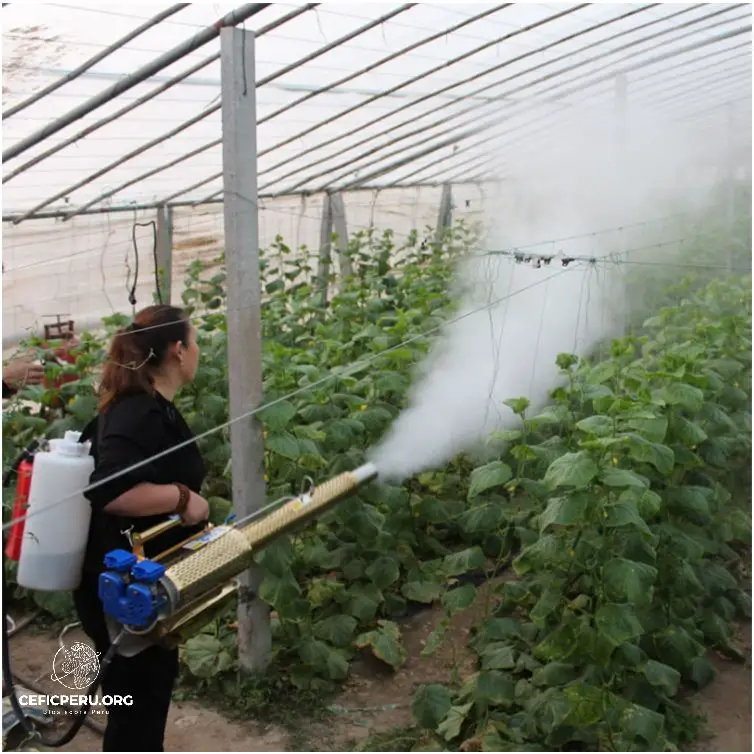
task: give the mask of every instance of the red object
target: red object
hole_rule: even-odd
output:
[[[12,560],[18,562],[20,557],[25,524],[25,519],[18,520],[25,512],[27,506],[32,475],[33,465],[31,461],[23,460],[19,466],[17,472],[18,479],[12,516],[13,522],[5,551],[6,556]]]
[[[66,341],[66,345],[53,350],[54,355],[60,361],[75,365],[77,358],[75,350],[80,342],[75,338],[71,338]],[[47,389],[53,388],[60,389],[63,384],[79,379],[78,375],[74,374],[62,375],[54,380],[49,380],[45,377],[44,384]],[[44,347],[49,348],[51,344],[44,342]]]

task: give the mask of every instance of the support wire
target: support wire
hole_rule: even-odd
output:
[[[2,121],[27,108],[68,83],[74,80],[98,63],[148,30],[158,25],[164,20],[191,5],[189,2],[171,6],[139,26],[86,61],[78,67],[32,95],[22,102],[3,111]]]

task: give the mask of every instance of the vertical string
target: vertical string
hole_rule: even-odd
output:
[[[539,352],[548,296],[549,278],[545,282],[543,298],[535,346],[534,357],[532,363],[532,368],[529,389],[529,395],[533,395],[533,389],[537,366],[538,364]],[[554,244],[552,251],[554,256]]]
[[[500,368],[500,354],[505,328],[516,262],[507,260],[501,255],[495,255],[495,262],[497,266],[497,271],[494,279],[495,283],[499,278],[500,268],[503,264],[508,264],[510,273],[500,328],[500,332],[496,344],[495,339],[493,311],[494,307],[489,306],[488,313],[490,324],[493,359],[493,370],[482,429],[486,428],[489,418],[490,410],[493,405],[499,418],[503,418],[499,407],[494,399],[494,392]],[[490,297],[495,294],[495,284],[491,282],[489,290]],[[488,306],[494,300],[488,297]],[[492,255],[488,255],[489,260]]]

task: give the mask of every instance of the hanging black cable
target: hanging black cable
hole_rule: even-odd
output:
[[[156,290],[158,301],[161,305],[163,301],[159,277],[159,268],[157,256],[157,246],[158,242],[157,235],[157,225],[154,220],[144,223],[134,223],[132,227],[132,242],[135,258],[135,271],[133,283],[129,290],[129,302],[132,306],[136,306],[136,288],[138,283],[139,267],[139,254],[138,245],[136,237],[136,229],[139,227],[152,227],[153,233],[153,246],[152,250]]]

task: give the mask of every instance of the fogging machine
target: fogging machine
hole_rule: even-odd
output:
[[[100,575],[99,594],[105,613],[128,633],[169,644],[176,644],[197,631],[224,610],[237,591],[235,578],[249,567],[255,554],[271,542],[318,515],[377,477],[376,465],[368,463],[352,471],[343,473],[303,494],[284,502],[268,515],[237,523],[209,528],[153,558],[144,558],[143,545],[173,526],[181,524],[179,520],[170,520],[132,537],[132,551],[114,549],[105,556],[105,571]]]

